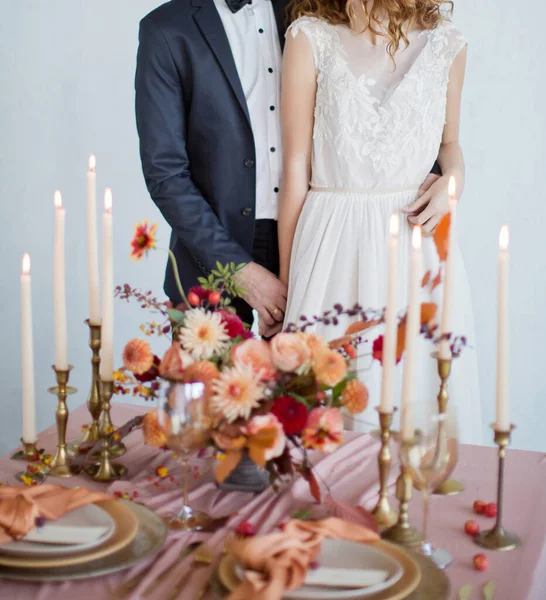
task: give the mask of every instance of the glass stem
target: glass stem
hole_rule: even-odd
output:
[[[428,537],[428,531],[429,511],[430,499],[431,491],[427,489],[423,493],[423,540],[422,544],[424,548],[429,548]]]
[[[188,487],[189,481],[189,462],[188,455],[184,452],[182,459],[183,486],[183,506],[184,508],[189,506],[189,491]]]

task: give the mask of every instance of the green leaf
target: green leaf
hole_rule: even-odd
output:
[[[235,270],[238,271],[245,267],[247,263],[239,263],[241,264],[237,265]]]
[[[307,407],[309,407],[309,405],[305,397],[293,392],[290,392],[289,395],[302,404]]]
[[[230,304],[231,304],[231,299],[229,297],[224,299],[224,305],[226,305],[226,306]]]
[[[300,510],[296,510],[289,514],[292,519],[303,520],[307,520],[311,519],[312,514],[311,510],[307,510],[301,509]]]
[[[176,309],[169,309],[168,308],[167,313],[169,317],[173,323],[177,324],[181,323],[184,319],[185,318],[185,314],[181,311]]]
[[[341,395],[347,384],[347,380],[345,379],[342,381],[333,388],[332,391],[334,401],[336,401]]]
[[[206,285],[207,283],[207,279],[203,277],[199,277],[198,280],[198,282],[202,284],[202,285]]]

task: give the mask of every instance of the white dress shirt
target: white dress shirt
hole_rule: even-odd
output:
[[[271,0],[252,0],[252,4],[246,5],[236,13],[232,13],[224,0],[214,0],[228,39],[247,103],[254,137],[256,157],[256,219],[277,219],[277,203],[282,164],[281,143],[280,102],[281,68],[282,61],[279,37]]]

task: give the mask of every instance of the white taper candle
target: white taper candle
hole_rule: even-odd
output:
[[[56,191],[54,196],[55,212],[55,237],[54,260],[54,307],[55,329],[55,367],[59,370],[66,370],[68,367],[67,354],[67,326],[66,303],[65,260],[65,211],[62,205],[62,197],[60,192]]]
[[[22,369],[23,441],[27,443],[34,443],[36,439],[35,412],[35,390],[34,367],[33,337],[32,324],[32,301],[30,267],[30,258],[28,254],[24,254],[22,264],[21,289],[21,303]]]
[[[439,349],[439,357],[443,359],[451,359],[451,339],[447,339],[446,336],[452,333],[452,309],[454,277],[454,269],[456,238],[456,219],[457,211],[456,182],[455,177],[451,176],[448,189],[449,199],[450,225],[448,243],[448,255],[445,262],[443,303],[440,332],[441,338]]]
[[[89,319],[92,324],[100,324],[100,301],[98,253],[97,226],[96,187],[96,160],[94,154],[89,157],[89,169],[87,173],[87,220],[88,264],[89,300]]]
[[[113,353],[114,319],[114,287],[113,264],[113,227],[112,204],[112,195],[111,190],[107,188],[104,195],[103,234],[103,274],[102,297],[102,319],[101,342],[101,360],[100,371],[101,379],[105,381],[112,381],[114,369]]]
[[[398,272],[398,249],[399,215],[394,213],[390,218],[389,229],[390,235],[388,241],[388,263],[387,286],[387,298],[385,318],[385,329],[383,341],[382,360],[382,384],[380,404],[380,410],[384,413],[392,412],[395,380],[396,351],[398,324],[397,314]]]
[[[509,230],[506,225],[501,228],[499,239],[498,270],[498,322],[497,345],[497,388],[496,411],[496,429],[500,431],[506,431],[510,430],[509,405],[509,330],[508,289],[509,245]]]
[[[422,275],[422,243],[421,228],[417,226],[413,228],[412,241],[412,250],[410,258],[410,264],[407,319],[406,326],[406,335],[404,359],[404,367],[402,383],[402,396],[401,429],[403,439],[411,439],[413,435],[413,429],[412,406],[415,401],[416,374],[421,315],[421,305],[420,298]]]

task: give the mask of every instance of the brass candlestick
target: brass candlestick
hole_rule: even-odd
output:
[[[112,451],[111,437],[112,431],[112,426],[102,426],[104,422],[109,422],[110,401],[113,393],[113,381],[102,381],[102,386],[101,393],[103,401],[103,416],[105,410],[108,413],[106,418],[101,420],[100,436],[102,440],[101,450],[98,454],[98,463],[87,468],[86,471],[92,478],[98,481],[108,482],[116,480],[124,476],[127,472],[127,468],[120,464],[111,462],[112,456],[115,456]]]
[[[380,407],[376,407],[379,415],[381,438],[381,448],[378,457],[379,476],[380,484],[379,499],[372,513],[376,520],[378,527],[381,531],[393,526],[397,521],[398,515],[397,511],[391,507],[389,500],[388,489],[388,481],[392,459],[390,448],[391,428],[393,416],[396,408],[389,412],[382,412]]]
[[[490,550],[494,550],[507,551],[516,549],[521,543],[519,537],[515,534],[506,532],[502,524],[503,500],[504,470],[504,463],[506,452],[506,447],[510,444],[511,432],[516,428],[513,424],[509,431],[499,431],[495,429],[495,425],[491,425],[495,432],[494,440],[498,447],[498,455],[499,459],[498,468],[497,497],[497,518],[494,527],[490,530],[479,533],[475,538],[475,541],[478,545]]]
[[[422,541],[422,536],[409,522],[408,509],[412,494],[412,487],[413,483],[411,475],[407,467],[402,465],[400,474],[396,483],[396,496],[399,501],[399,516],[396,524],[383,532],[381,536],[385,539],[404,546],[418,546]],[[413,440],[402,440],[400,444],[413,444]]]
[[[116,429],[112,423],[110,414],[111,408],[111,399],[114,387],[113,381],[102,381],[101,386],[101,413],[99,421],[99,439],[104,439],[112,434],[112,432]],[[110,443],[110,456],[117,458],[126,452],[126,446],[120,441]],[[92,455],[92,458],[99,460],[100,456],[100,452],[99,452]]]
[[[25,471],[18,472],[15,476],[18,481],[26,484],[30,481],[32,486],[43,482],[46,478],[46,472],[49,470],[32,463],[35,463],[40,460],[40,455],[37,446],[37,442],[27,443],[21,438],[23,449],[12,456],[12,459],[17,460],[27,460],[27,467]]]
[[[89,328],[89,346],[92,351],[92,357],[91,361],[92,369],[92,373],[91,386],[87,401],[87,406],[92,419],[91,423],[87,427],[82,437],[78,440],[69,445],[69,451],[75,454],[79,453],[81,445],[88,443],[93,444],[99,440],[99,420],[101,413],[102,406],[100,377],[99,373],[100,365],[101,333],[101,324],[91,323],[89,319],[85,321]]]
[[[60,370],[53,366],[56,375],[57,385],[49,389],[49,392],[58,397],[58,404],[56,412],[56,418],[58,437],[57,451],[50,467],[49,476],[67,478],[79,473],[80,467],[71,464],[69,455],[67,451],[66,432],[69,413],[66,402],[67,396],[76,392],[76,389],[67,385],[68,383],[70,372],[73,367],[70,364],[66,370]]]
[[[446,414],[448,399],[448,380],[451,372],[452,362],[453,358],[441,358],[438,352],[432,355],[437,360],[438,366],[438,373],[441,382],[438,397],[438,410],[440,414]],[[465,487],[463,483],[453,478],[448,478],[432,492],[436,495],[455,495],[463,491]]]

